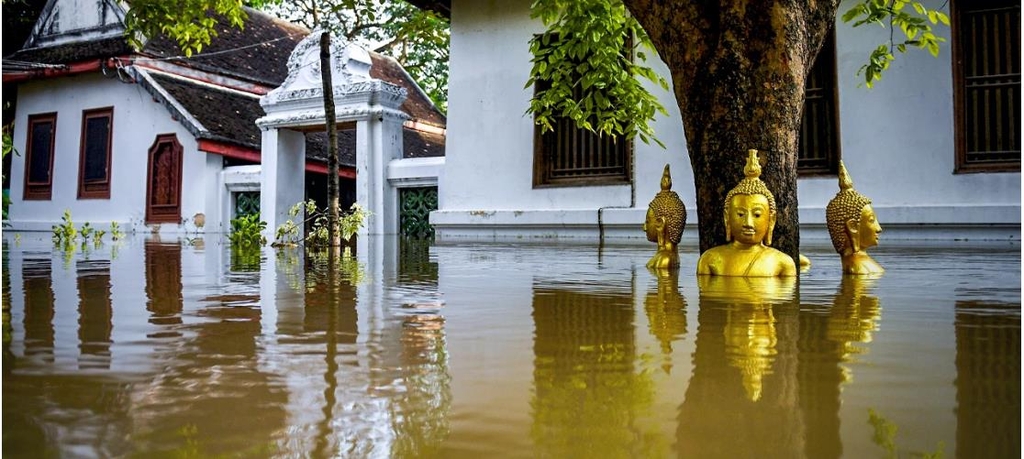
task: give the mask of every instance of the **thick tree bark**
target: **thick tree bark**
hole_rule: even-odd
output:
[[[325,30],[320,36],[320,61],[323,91],[325,115],[325,121],[328,137],[328,184],[327,188],[328,198],[328,233],[329,247],[340,247],[339,215],[339,189],[338,166],[337,131],[335,107],[330,61],[330,34]],[[334,253],[333,249],[329,252]]]
[[[799,225],[797,207],[797,146],[806,78],[817,52],[836,17],[839,0],[624,0],[625,4],[645,29],[672,75],[674,90],[681,113],[696,189],[700,252],[726,242],[723,212],[725,195],[743,178],[744,159],[749,148],[762,151],[763,179],[775,195],[778,211],[772,246],[797,258],[799,251]]]

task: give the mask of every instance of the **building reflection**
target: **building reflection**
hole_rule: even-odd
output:
[[[648,322],[650,334],[658,341],[662,355],[662,369],[667,373],[671,373],[672,361],[671,363],[672,342],[687,334],[686,301],[679,289],[678,281],[679,269],[648,269],[657,281],[656,289],[648,292],[644,298],[644,307]]]
[[[163,243],[151,240],[147,240],[144,245],[145,291],[147,299],[146,308],[151,314],[149,323],[161,326],[161,331],[154,334],[149,337],[176,337],[181,336],[179,332],[167,326],[177,325],[182,323],[181,315],[183,302],[182,291],[181,246],[177,243]]]
[[[957,406],[956,457],[1015,458],[1021,457],[1021,387],[1020,383],[1021,353],[1020,303],[1013,304],[971,301],[957,301],[955,307],[956,359],[957,376],[955,381]]]
[[[856,344],[871,342],[871,332],[877,329],[881,314],[881,309],[878,298],[873,295],[875,280],[861,276],[844,276],[830,307],[805,306],[799,315],[800,336],[798,341],[799,363],[798,375],[800,407],[806,426],[806,445],[805,456],[811,458],[837,458],[842,456],[843,450],[840,431],[841,386],[851,378],[843,362],[849,361],[851,355],[867,352]]]
[[[656,429],[646,429],[636,421],[648,412],[654,396],[654,385],[649,373],[638,371],[632,292],[596,291],[592,284],[574,289],[571,285],[543,285],[536,282],[533,288],[534,352],[534,373],[531,434],[536,451],[543,457],[588,457],[649,456],[659,451],[661,446]]]
[[[147,310],[151,313],[150,322],[167,331],[156,334],[159,338],[176,337],[172,347],[150,358],[162,362],[162,369],[144,384],[135,385],[131,393],[133,439],[138,450],[177,456],[215,456],[220,455],[263,456],[275,449],[274,437],[284,426],[287,394],[277,381],[278,376],[261,371],[259,338],[261,331],[261,309],[258,282],[235,282],[230,290],[223,290],[217,286],[190,286],[200,297],[189,302],[190,323],[183,323],[182,246],[146,241],[145,252]]]
[[[793,278],[754,278],[711,276],[700,276],[698,280],[699,294],[698,328],[696,333],[692,375],[679,414],[677,447],[680,457],[800,457],[804,449],[804,421],[800,412],[794,409],[798,403],[798,366],[796,348],[799,330],[797,320],[799,307]]]
[[[26,253],[22,263],[22,275],[25,295],[24,334],[25,358],[47,363],[53,363],[55,338],[53,326],[55,298],[52,286],[52,276],[51,259],[48,253],[42,254]]]
[[[79,359],[79,369],[109,369],[111,357],[112,310],[111,299],[110,260],[80,260],[76,262],[77,283],[79,298],[79,329],[78,333],[80,354]]]
[[[425,292],[436,292],[438,281],[438,264],[429,258],[429,241],[401,240],[399,247],[397,269],[398,288],[416,288],[416,297],[401,301],[395,315],[398,320],[399,339],[401,343],[399,358],[400,367],[404,369],[397,377],[396,386],[405,388],[405,393],[395,399],[400,416],[392,417],[392,427],[395,437],[395,442],[389,454],[390,457],[431,457],[437,453],[450,431],[451,385],[443,308],[444,304],[439,296],[426,295]]]

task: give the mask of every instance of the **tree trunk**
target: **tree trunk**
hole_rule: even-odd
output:
[[[322,31],[320,39],[320,59],[325,115],[325,121],[328,137],[328,181],[327,185],[328,201],[328,240],[333,253],[333,248],[340,247],[339,215],[339,188],[338,165],[337,129],[330,60],[330,36],[328,31]]]
[[[836,17],[838,0],[723,0],[714,3],[689,0],[624,0],[625,5],[643,26],[671,73],[677,102],[681,112],[688,150],[695,179],[700,253],[726,242],[723,213],[725,195],[742,179],[747,149],[762,151],[762,179],[775,196],[778,212],[772,246],[798,259],[799,249],[799,225],[797,207],[797,149],[806,78],[817,52]]]

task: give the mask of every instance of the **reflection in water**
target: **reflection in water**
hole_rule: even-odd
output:
[[[147,309],[151,312],[150,322],[164,329],[168,325],[177,325],[173,333],[160,333],[153,337],[178,337],[165,359],[165,367],[149,381],[136,387],[132,394],[134,418],[134,443],[139,450],[165,454],[206,456],[222,454],[259,455],[271,448],[270,440],[284,422],[283,404],[285,396],[273,381],[274,377],[262,373],[258,368],[256,339],[260,332],[260,300],[253,283],[240,282],[234,289],[210,294],[200,299],[194,313],[198,322],[182,326],[183,300],[182,256],[181,245],[146,242],[145,251]],[[246,438],[231,434],[246,431]]]
[[[145,272],[146,284],[145,288],[147,299],[146,309],[151,312],[150,323],[157,325],[176,325],[182,323],[181,315],[183,302],[182,294],[181,261],[181,246],[177,244],[160,243],[153,241],[145,241]],[[170,328],[151,337],[178,337],[180,333]]]
[[[53,323],[55,298],[52,288],[52,281],[51,260],[48,254],[32,254],[26,253],[22,266],[22,272],[25,294],[25,304],[24,323],[25,335],[24,342],[26,358],[43,362],[54,363],[54,327]]]
[[[657,286],[656,290],[648,292],[644,299],[644,307],[648,320],[650,334],[658,340],[663,357],[662,369],[667,373],[671,372],[672,365],[671,360],[672,347],[671,343],[685,335],[687,331],[686,306],[685,299],[679,290],[678,279],[679,269],[647,269],[657,280]]]
[[[533,295],[534,343],[534,390],[531,404],[533,420],[531,434],[536,448],[543,457],[649,457],[662,447],[656,431],[637,424],[636,420],[650,408],[654,394],[654,386],[649,373],[637,371],[636,362],[634,311],[632,293],[592,293],[592,286],[580,291],[534,285]]]
[[[1021,355],[1020,303],[1011,304],[976,301],[957,301],[955,322],[956,336],[956,397],[957,403],[956,456],[975,458],[1021,458],[1021,387],[1020,383]]]
[[[110,262],[106,260],[78,260],[77,265],[77,279],[79,298],[79,345],[80,351],[79,368],[107,369],[110,365],[111,356],[110,351],[111,344],[112,320],[110,272]]]
[[[848,370],[841,365],[849,360],[849,355],[864,352],[854,343],[866,343],[871,341],[871,332],[877,329],[881,310],[878,298],[873,295],[875,280],[862,276],[844,276],[830,307],[804,307],[799,316],[800,336],[798,343],[800,406],[806,424],[806,457],[827,459],[841,457],[843,452],[840,430],[841,385],[849,380]]]
[[[444,304],[440,298],[420,298],[402,300],[399,310],[394,311],[401,322],[400,367],[404,370],[394,385],[404,389],[404,393],[397,397],[398,416],[393,417],[393,428],[396,438],[389,457],[429,457],[434,456],[450,433],[451,389],[451,376],[449,372],[449,356],[446,343],[445,318],[442,312]],[[403,285],[417,285],[436,292],[438,280],[438,264],[429,258],[429,241],[403,240],[400,247],[397,276]]]
[[[864,415],[873,407],[899,428],[900,453],[931,450],[939,439],[960,457],[1020,457],[1020,260],[1018,251],[888,252],[884,279],[829,277],[828,266],[800,277],[800,290],[780,279],[698,279],[687,271],[658,278],[658,285],[637,291],[634,276],[649,256],[647,247],[609,247],[595,262],[592,252],[571,247],[375,245],[358,283],[347,271],[333,280],[304,265],[302,256],[264,254],[259,272],[232,272],[227,245],[210,243],[205,247],[127,240],[115,259],[112,247],[52,254],[47,235],[35,245],[5,245],[3,267],[4,334],[3,457],[380,457],[609,456],[660,457],[671,448],[682,457],[869,457],[877,451]],[[643,313],[650,330],[636,329]],[[660,346],[664,372],[656,370]],[[884,302],[886,327],[879,327]]]
[[[794,296],[795,278],[754,278],[711,276],[698,276],[700,299],[692,376],[679,412],[677,447],[681,457],[799,457],[803,449],[803,420],[797,409],[797,363],[794,352],[798,333],[797,316],[798,306]]]
[[[0,278],[2,278],[2,315],[2,373],[5,377],[13,370],[15,359],[14,353],[10,350],[13,339],[13,327],[11,321],[12,294],[11,291],[11,275],[9,267],[9,263],[10,255],[8,247],[4,243],[2,251],[2,265],[0,265]]]

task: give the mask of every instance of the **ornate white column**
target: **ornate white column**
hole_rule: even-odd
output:
[[[331,65],[336,118],[337,123],[356,122],[356,197],[359,204],[372,213],[361,234],[392,234],[397,232],[398,206],[397,193],[386,180],[386,169],[389,161],[403,155],[402,124],[409,117],[399,108],[407,95],[406,89],[370,76],[371,59],[367,50],[351,44],[343,45],[339,40],[332,40]],[[300,168],[298,182],[282,175],[297,174],[291,163],[297,142],[284,129],[323,128],[326,119],[323,104],[323,92],[319,61],[319,31],[314,31],[297,46],[288,61],[289,74],[283,84],[263,97],[260,102],[267,115],[257,120],[257,125],[263,130],[262,157],[261,213],[268,224],[268,232],[271,236],[275,228],[285,218],[289,204],[281,204],[289,198],[271,198],[290,191],[285,189],[297,186],[301,197],[303,181]],[[304,161],[304,150],[298,155]]]

